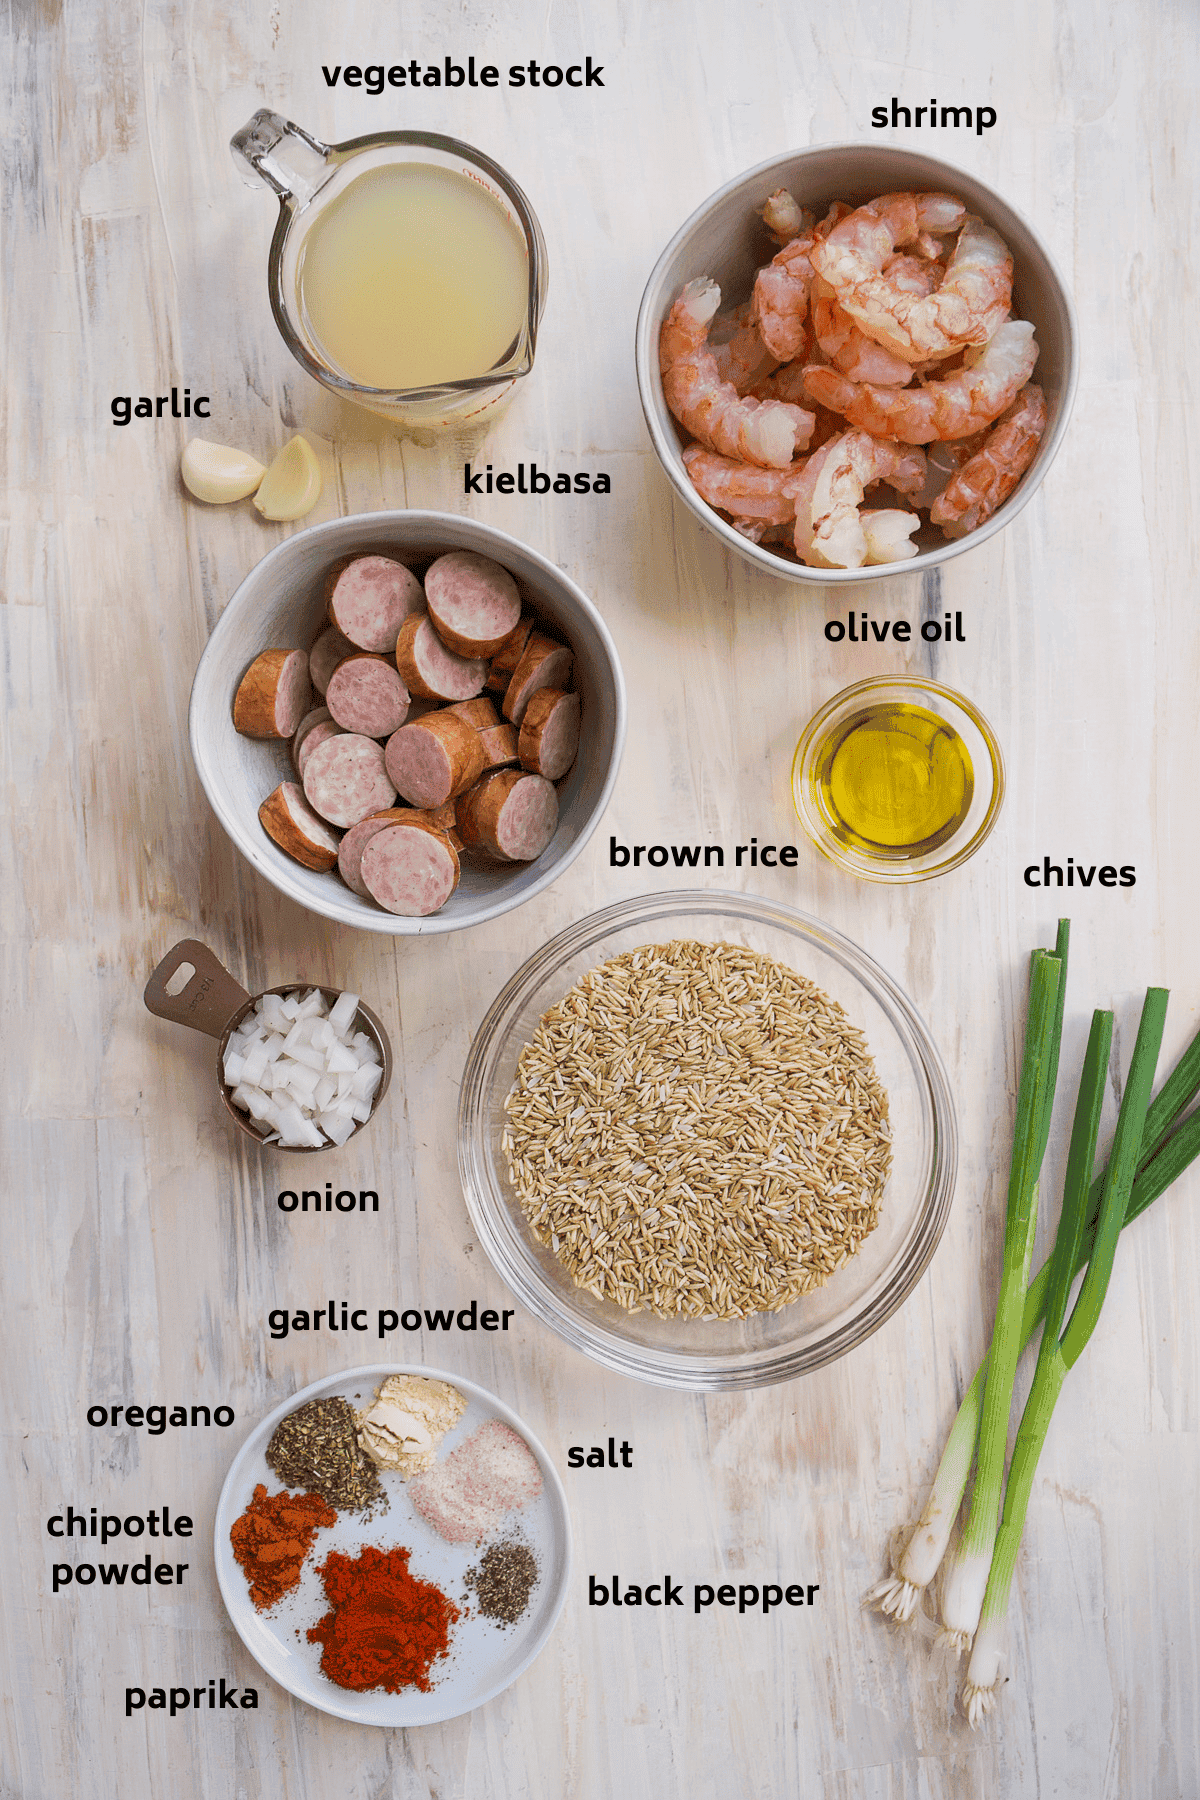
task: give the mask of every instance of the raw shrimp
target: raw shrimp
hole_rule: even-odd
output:
[[[815,337],[826,359],[850,380],[902,386],[914,379],[915,366],[867,336],[837,301],[835,291],[821,276],[815,274],[810,289]],[[942,272],[940,265],[909,256],[896,255],[883,270],[891,285],[922,297],[933,291]]]
[[[756,328],[750,322],[750,305],[746,303],[727,314],[717,314],[712,323],[707,341],[715,359],[720,379],[734,386],[739,396],[744,397],[749,393],[760,399],[768,396],[757,388],[778,366],[778,360],[769,352]],[[769,397],[804,403],[804,395],[798,382],[795,394],[774,394]]]
[[[814,421],[810,434],[802,448],[811,452],[845,431],[845,420],[841,415],[819,404],[813,404],[804,382],[805,366],[797,362],[783,366],[770,375],[755,383],[749,391],[755,398],[779,400],[805,408]]]
[[[913,498],[913,503],[919,511],[927,511],[957,473],[982,446],[991,427],[986,427],[980,431],[960,440],[934,440],[927,448],[927,479],[922,491]]]
[[[795,487],[802,465],[795,465],[790,469],[762,469],[718,455],[694,443],[683,452],[683,460],[694,486],[707,503],[732,515],[735,526],[746,535],[752,535],[751,526],[782,525],[795,518]]]
[[[686,286],[661,330],[660,355],[666,403],[694,439],[683,456],[696,493],[744,538],[768,547],[792,543],[796,556],[817,569],[896,563],[919,555],[921,521],[959,539],[994,515],[1029,469],[1045,426],[1045,401],[1029,382],[1038,357],[1031,324],[1009,320],[1014,264],[1002,239],[951,193],[888,193],[858,208],[834,200],[818,225],[786,189],[778,189],[758,211],[780,252],[756,275],[752,301],[717,316],[719,289],[707,278]],[[875,491],[884,480],[906,497],[890,507]]]
[[[787,467],[797,447],[807,443],[813,415],[791,404],[740,397],[730,383],[721,381],[712,351],[707,346],[708,327],[719,306],[720,290],[714,282],[703,277],[686,285],[662,327],[660,338],[660,361],[665,399],[673,415],[695,437],[710,448],[763,467]]]
[[[826,239],[813,243],[812,267],[834,288],[839,303],[870,337],[910,362],[941,360],[966,347],[987,343],[1008,314],[1011,299],[1013,264],[1004,241],[978,218],[962,214],[961,203],[948,196],[900,194],[881,197],[843,220]],[[940,287],[926,296],[915,296],[889,281],[884,269],[896,245],[918,241],[923,225],[944,232],[950,209],[957,209],[964,222]]]
[[[913,247],[917,257],[929,261],[945,263],[948,257],[948,253],[944,240],[927,231],[919,231],[913,242]]]
[[[909,540],[922,521],[918,513],[899,509],[859,510],[858,518],[866,541],[866,563],[871,566],[912,558],[918,554],[918,547]]]
[[[834,200],[830,204],[826,214],[814,229],[814,237],[825,240],[837,225],[850,216],[854,209],[846,201]]]
[[[904,494],[916,494],[925,480],[925,458],[923,452],[855,430],[834,439],[810,456],[795,482],[796,522],[794,542],[797,555],[809,566],[832,568],[860,567],[868,560],[868,544],[858,510],[867,487],[880,479]]]
[[[781,188],[771,194],[760,210],[763,221],[775,242],[781,246],[813,229],[814,216],[801,207],[788,190]]]
[[[810,255],[814,240],[810,233],[793,239],[782,248],[771,263],[758,271],[754,283],[751,317],[769,351],[782,363],[803,356],[807,342],[805,323],[808,309],[809,287],[813,273]]]
[[[815,422],[803,448],[811,452],[845,431],[846,423],[841,415],[811,400],[804,381],[806,364],[792,363],[783,366],[770,375],[756,382],[749,391],[755,398],[779,400],[806,408]]]
[[[814,242],[828,234],[850,211],[844,202],[835,201],[820,224],[787,241],[771,263],[757,272],[754,285],[750,318],[770,352],[782,363],[804,356],[808,340],[805,327],[813,269],[810,256]]]
[[[807,365],[804,385],[812,398],[842,414],[860,430],[914,444],[968,436],[994,421],[1010,404],[1031,375],[1038,353],[1031,323],[1016,320],[1002,325],[981,352],[969,352],[962,368],[944,379],[905,389],[852,381],[823,365]]]
[[[805,389],[803,376],[805,364],[794,362],[779,367],[767,374],[758,378],[746,391],[759,400],[769,398],[812,409]]]
[[[816,423],[807,447],[810,454],[845,432],[845,420],[836,412],[817,404],[814,409]]]
[[[1034,458],[1047,422],[1047,405],[1041,388],[1031,383],[1023,388],[1011,406],[1004,413],[977,453],[958,471],[932,506],[930,517],[950,537],[964,536],[986,521],[1008,497]]]
[[[920,256],[898,252],[885,264],[883,272],[891,284],[899,290],[922,298],[934,291],[945,278],[946,266],[935,258],[931,260]]]

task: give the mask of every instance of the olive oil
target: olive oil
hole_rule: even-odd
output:
[[[883,702],[865,707],[837,723],[817,749],[813,773],[828,826],[842,845],[884,862],[924,855],[941,847],[956,834],[970,811],[975,784],[968,747],[953,726],[928,709],[903,702]]]
[[[381,390],[411,390],[483,376],[511,355],[526,318],[529,277],[526,247],[521,233],[482,184],[449,169],[420,162],[380,166],[352,181],[314,222],[304,244],[296,275],[299,309],[320,357],[334,371],[359,384]]]

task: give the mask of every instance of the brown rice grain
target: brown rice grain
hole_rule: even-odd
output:
[[[644,1308],[669,1316],[737,1318],[782,1307],[830,1279],[875,1227],[891,1161],[887,1100],[864,1039],[835,1002],[787,966],[739,946],[679,940],[627,953],[591,970],[546,1014],[520,1057],[501,1141],[512,1183],[535,1236],[559,1257],[578,1285],[632,1311]]]

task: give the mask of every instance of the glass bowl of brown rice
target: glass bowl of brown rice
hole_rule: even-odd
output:
[[[903,991],[862,949],[817,919],[753,895],[700,890],[634,897],[592,914],[540,947],[504,986],[479,1027],[463,1074],[459,1116],[459,1163],[467,1205],[478,1239],[513,1294],[561,1338],[609,1368],[655,1384],[698,1391],[761,1387],[817,1369],[864,1342],[910,1295],[938,1245],[949,1215],[957,1166],[957,1126],[946,1073],[926,1026]]]

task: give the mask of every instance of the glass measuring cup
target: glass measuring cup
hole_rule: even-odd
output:
[[[387,418],[418,428],[458,425],[484,418],[512,396],[517,382],[532,369],[548,277],[546,246],[540,226],[522,190],[493,159],[454,138],[418,131],[371,134],[328,146],[277,113],[263,108],[231,140],[231,153],[248,185],[267,185],[279,198],[280,210],[270,251],[268,281],[273,314],[285,343],[306,371],[334,393]],[[528,278],[523,321],[501,360],[485,372],[429,386],[394,389],[364,385],[336,367],[313,333],[302,305],[300,282],[304,246],[315,224],[358,178],[377,170],[413,163],[458,174],[485,190],[524,243]]]

